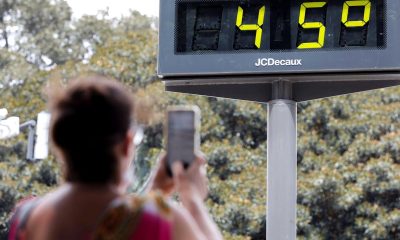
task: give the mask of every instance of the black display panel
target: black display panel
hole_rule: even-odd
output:
[[[177,13],[175,25],[176,29],[175,44],[177,54],[192,53],[223,52],[254,51],[295,51],[318,50],[384,49],[386,45],[386,33],[385,22],[386,16],[384,0],[327,0],[323,1],[285,0],[249,0],[245,1],[178,1],[176,5]]]

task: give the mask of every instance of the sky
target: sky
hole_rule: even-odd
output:
[[[105,9],[109,6],[109,13],[111,17],[118,17],[122,15],[126,15],[129,13],[129,9],[137,10],[143,14],[150,16],[158,16],[158,10],[159,0],[66,0],[73,10],[74,16],[78,18],[85,14],[96,14],[100,10]]]

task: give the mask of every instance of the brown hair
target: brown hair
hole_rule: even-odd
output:
[[[118,181],[118,160],[115,155],[114,150],[115,146],[124,140],[129,129],[133,118],[134,104],[130,93],[120,84],[113,80],[98,76],[92,76],[74,80],[64,89],[50,95],[50,108],[52,115],[52,119],[50,129],[50,134],[53,144],[63,157],[66,169],[65,168],[66,181],[71,182],[77,182],[91,184],[104,184],[113,181]]]

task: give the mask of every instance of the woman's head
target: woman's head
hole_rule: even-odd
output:
[[[50,105],[52,116],[52,120],[50,130],[50,135],[53,143],[65,162],[66,178],[67,182],[76,182],[88,184],[102,184],[120,181],[120,169],[121,154],[129,156],[129,148],[131,144],[130,138],[130,129],[133,118],[134,104],[130,93],[115,81],[107,79],[103,77],[95,76],[74,80],[67,88],[52,95],[50,99]]]

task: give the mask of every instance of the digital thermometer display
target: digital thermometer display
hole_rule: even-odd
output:
[[[338,49],[385,48],[385,21],[384,0],[337,0],[313,1],[295,0],[291,1],[273,0],[250,0],[248,1],[177,1],[176,36],[176,53],[188,53],[209,51],[213,52],[231,52],[248,50],[255,51],[278,51],[282,50],[291,51],[295,50]]]

